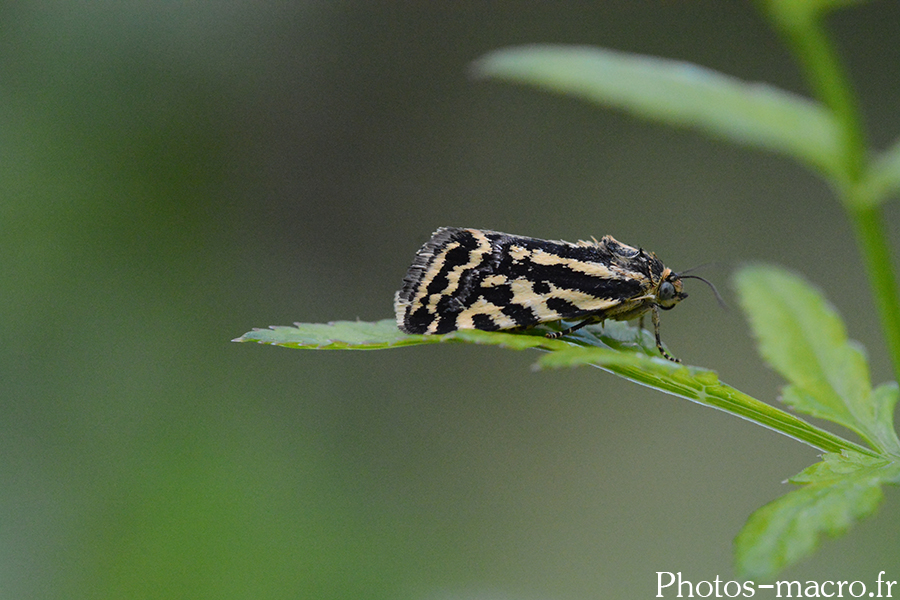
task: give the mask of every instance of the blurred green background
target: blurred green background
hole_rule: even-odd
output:
[[[788,491],[784,480],[815,460],[816,451],[749,423],[638,387],[594,369],[532,373],[534,354],[461,346],[366,352],[306,352],[228,342],[256,325],[392,316],[392,296],[416,250],[439,225],[478,227],[571,241],[606,234],[652,250],[676,270],[715,260],[723,266],[703,272],[727,293],[731,269],[742,261],[768,260],[800,271],[823,289],[870,352],[876,383],[891,377],[883,342],[848,225],[825,185],[793,162],[603,111],[573,99],[467,77],[468,64],[490,49],[530,42],[591,44],[679,59],[806,93],[791,57],[750,4],[732,2],[472,3],[268,2],[7,2],[0,5],[0,282],[0,390],[0,598],[651,598],[658,571],[679,571],[694,581],[732,578],[731,541],[752,511]],[[900,4],[877,2],[835,15],[829,22],[857,85],[873,145],[884,148],[898,133]],[[739,310],[720,311],[704,286],[688,283],[691,298],[663,318],[663,340],[686,362],[715,369],[726,382],[774,403],[780,380],[760,363]],[[879,513],[783,575],[785,579],[873,580],[880,569],[900,580],[898,492],[891,489]],[[887,209],[896,249],[898,209]]]

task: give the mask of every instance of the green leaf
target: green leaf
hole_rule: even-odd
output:
[[[325,324],[302,324],[255,329],[234,340],[240,342],[254,342],[301,349],[378,349],[438,343],[459,342],[494,345],[519,350],[534,348],[550,351],[539,360],[538,366],[556,368],[589,364],[646,386],[739,416],[825,451],[853,450],[863,453],[869,452],[864,448],[813,426],[794,416],[763,403],[719,381],[714,371],[677,364],[660,357],[651,333],[621,322],[609,322],[602,326],[588,326],[560,339],[548,339],[544,334],[550,329],[541,327],[518,333],[462,330],[442,335],[407,335],[399,331],[394,320],[383,320],[375,323],[342,321]]]
[[[642,385],[738,416],[823,450],[830,451],[849,450],[872,455],[867,449],[817,428],[796,417],[753,398],[728,385],[721,382],[715,372],[698,367],[685,366],[647,354],[652,336],[649,332],[644,332],[645,338],[635,350],[614,352],[605,348],[592,347],[590,336],[597,335],[596,331],[587,330],[578,340],[583,346],[570,347],[544,355],[537,364],[542,367],[561,367],[587,364],[598,367]],[[604,339],[604,345],[615,345],[615,340]]]
[[[823,461],[809,467],[792,479],[793,483],[805,483],[804,487],[791,492],[755,511],[735,540],[736,570],[742,578],[757,580],[771,580],[777,572],[812,553],[817,546],[823,534],[839,535],[852,525],[854,521],[873,512],[883,497],[881,486],[886,483],[896,483],[900,477],[900,463],[882,458],[873,457],[853,452],[830,453],[823,456]]]
[[[837,423],[854,431],[876,450],[900,454],[900,443],[894,430],[892,414],[897,397],[896,385],[883,386],[876,391],[872,391],[866,358],[860,346],[848,339],[842,320],[819,292],[799,276],[774,267],[755,266],[741,269],[735,276],[741,303],[757,338],[762,357],[791,384],[783,389],[782,400],[797,411]]]
[[[882,456],[872,456],[850,451],[845,451],[840,453],[827,453],[823,455],[821,461],[809,466],[799,473],[788,480],[792,483],[798,484],[821,483],[832,483],[842,481],[849,475],[857,474],[862,469],[879,469],[893,462]],[[888,477],[885,481],[891,481]]]
[[[897,438],[897,433],[894,427],[893,416],[900,391],[896,382],[887,382],[875,387],[870,396],[873,412],[873,418],[870,427],[873,437],[878,440],[885,450],[895,454],[899,454],[900,443]]]
[[[856,191],[853,198],[860,206],[873,206],[881,204],[892,195],[897,195],[900,190],[900,139],[893,146],[875,158]]]
[[[370,350],[449,342],[465,342],[495,345],[519,350],[529,348],[561,349],[569,346],[566,342],[546,338],[543,331],[535,330],[529,334],[514,334],[502,332],[487,332],[476,330],[457,331],[443,335],[409,335],[398,330],[395,319],[387,319],[376,322],[338,321],[326,324],[312,323],[297,323],[293,326],[271,326],[267,329],[255,329],[233,340],[237,342],[253,342],[299,349],[336,350]]]
[[[841,172],[841,146],[837,125],[829,112],[818,103],[762,83],[748,83],[694,64],[591,47],[534,45],[498,50],[481,57],[473,66],[476,75],[525,83],[576,96],[605,106],[623,109],[637,116],[675,125],[693,127],[712,135],[739,143],[785,154],[807,163],[827,174]]]

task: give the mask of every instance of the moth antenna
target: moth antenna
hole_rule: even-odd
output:
[[[684,273],[680,273],[676,275],[682,279],[686,278],[690,278],[697,279],[705,283],[710,287],[714,294],[716,298],[718,303],[722,308],[727,310],[728,306],[724,300],[719,293],[716,287],[709,281],[699,276],[693,275],[685,275]],[[694,269],[690,269],[691,271],[700,267],[695,267]]]
[[[679,277],[698,270],[711,266],[720,266],[720,263],[714,262],[709,262],[685,270],[678,274]]]

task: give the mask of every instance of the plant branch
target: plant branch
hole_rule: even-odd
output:
[[[566,340],[578,347],[548,353],[538,363],[545,367],[557,367],[587,364],[608,371],[633,382],[713,408],[726,412],[752,422],[823,451],[840,453],[844,451],[851,451],[870,456],[879,456],[877,452],[822,429],[790,413],[760,401],[720,381],[715,373],[698,367],[678,366],[663,362],[653,356],[648,336],[642,333],[639,339],[642,348],[640,352],[622,347],[616,338],[622,336],[616,333],[611,325],[603,328],[606,335],[598,336],[594,330],[570,336]],[[617,348],[616,353],[623,358],[631,354],[631,360],[611,361],[609,348]]]
[[[800,64],[802,71],[816,98],[829,108],[838,124],[843,150],[843,173],[834,173],[843,201],[852,200],[847,196],[847,188],[851,187],[861,179],[866,165],[866,143],[860,121],[858,103],[848,77],[818,12],[794,12],[784,13],[771,9],[770,14],[785,36]]]
[[[861,123],[857,100],[852,87],[831,40],[824,28],[821,14],[816,11],[805,12],[779,11],[774,3],[769,5],[770,14],[788,40],[816,97],[831,110],[838,125],[842,144],[843,170],[832,177],[836,191],[853,224],[859,248],[867,273],[896,377],[900,382],[900,298],[890,250],[885,235],[879,203],[868,198],[863,187],[866,171],[869,167],[867,163],[866,143]]]
[[[900,298],[890,250],[884,230],[880,206],[852,207],[849,211],[854,226],[857,239],[873,292],[889,352],[893,365],[896,379],[900,382]]]
[[[870,456],[878,456],[871,450],[819,428],[796,416],[760,401],[736,389],[717,381],[709,385],[697,386],[694,381],[687,380],[678,385],[670,378],[656,377],[652,374],[633,367],[612,365],[599,367],[632,381],[644,385],[729,413],[767,428],[826,452],[853,451]]]

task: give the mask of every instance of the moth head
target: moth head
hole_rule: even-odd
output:
[[[661,280],[657,288],[656,297],[657,305],[664,310],[669,310],[682,300],[689,296],[683,290],[683,284],[681,279],[678,274],[669,271]]]
[[[689,295],[682,291],[683,287],[682,279],[690,278],[697,279],[707,284],[712,290],[720,306],[726,309],[726,304],[713,284],[704,278],[694,275],[687,275],[685,271],[678,273],[671,272],[667,269],[664,273],[656,292],[657,304],[661,309],[668,310],[672,308],[679,302]]]

